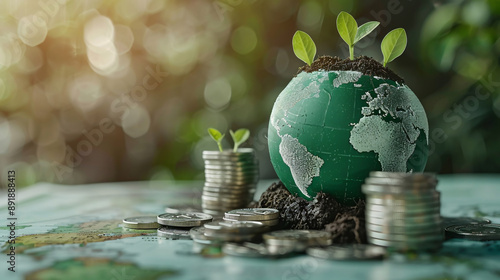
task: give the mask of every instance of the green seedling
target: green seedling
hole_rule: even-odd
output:
[[[250,134],[249,130],[247,129],[239,129],[235,132],[234,133],[231,129],[230,132],[230,133],[234,142],[234,147],[233,151],[236,152],[239,146],[243,143],[249,138]]]
[[[383,66],[386,67],[386,64],[392,61],[403,53],[406,47],[407,43],[407,38],[405,30],[403,28],[399,28],[393,30],[386,35],[382,41],[381,45],[381,49],[384,57]]]
[[[356,20],[348,13],[341,11],[337,18],[337,29],[342,39],[346,42],[349,47],[350,59],[354,61],[354,48],[355,44],[372,32],[381,23],[376,21],[370,21],[358,27]],[[384,58],[383,65],[385,68],[388,63],[392,61],[403,53],[407,44],[407,38],[405,30],[402,28],[398,28],[393,30],[386,35],[382,41],[381,47]],[[296,56],[310,66],[313,62],[316,54],[316,47],[310,36],[306,33],[299,30],[294,35],[292,41],[293,49]]]
[[[357,22],[351,15],[347,13],[342,11],[337,18],[337,28],[340,35],[343,40],[347,43],[349,47],[350,57],[351,60],[354,60],[354,45],[374,30],[380,23],[376,21],[367,22],[358,28]]]
[[[223,151],[222,144],[222,139],[224,138],[225,134],[221,134],[217,129],[212,128],[208,128],[208,132],[212,139],[217,142],[218,147],[221,152]]]
[[[315,44],[311,38],[308,34],[304,32],[299,30],[294,35],[292,41],[293,50],[296,56],[310,66],[314,60],[316,53],[316,48]]]
[[[241,128],[243,129],[239,129],[234,132],[230,129],[230,134],[233,140],[234,144],[234,146],[233,151],[236,152],[241,144],[245,142],[249,138],[250,134],[250,133],[248,129]],[[220,152],[224,151],[223,150],[222,145],[222,141],[225,135],[226,134],[221,134],[221,132],[216,129],[212,128],[208,128],[208,132],[212,139],[217,143]]]

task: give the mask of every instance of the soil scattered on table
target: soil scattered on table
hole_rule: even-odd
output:
[[[342,59],[336,56],[335,57],[327,56],[321,56],[310,65],[306,65],[300,68],[297,74],[304,71],[309,73],[320,70],[331,71],[357,71],[370,76],[377,76],[386,79],[390,79],[403,85],[404,80],[391,70],[372,58],[365,56],[358,57],[353,60],[348,59]]]
[[[365,223],[365,205],[364,201],[360,201],[356,206],[343,206],[336,201],[333,197],[325,193],[319,192],[312,201],[308,201],[300,197],[292,195],[281,182],[273,183],[263,194],[258,201],[252,205],[253,207],[266,208],[274,208],[280,210],[280,220],[285,228],[294,229],[304,229],[325,230],[331,232],[333,237],[333,243],[341,244],[346,243],[367,243]]]

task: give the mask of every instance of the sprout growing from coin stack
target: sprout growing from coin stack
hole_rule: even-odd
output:
[[[253,199],[258,178],[258,162],[255,156],[254,150],[250,148],[238,148],[249,138],[250,134],[249,129],[239,129],[235,131],[229,130],[234,143],[233,150],[223,150],[222,145],[222,141],[225,135],[216,129],[209,127],[208,132],[211,138],[217,143],[218,151],[203,151],[203,156],[205,167],[205,182],[202,197],[202,208],[204,212],[215,216],[222,215],[227,211],[234,209],[246,207]]]

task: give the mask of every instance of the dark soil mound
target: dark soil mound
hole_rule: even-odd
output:
[[[390,79],[401,84],[405,83],[403,79],[392,71],[378,62],[372,58],[365,56],[361,56],[351,60],[348,58],[343,60],[338,57],[325,56],[321,56],[313,62],[310,66],[306,65],[300,68],[297,74],[303,71],[308,73],[320,70],[331,71],[358,71],[366,75],[372,76],[376,76],[387,79]]]
[[[332,233],[334,243],[366,243],[365,212],[365,204],[361,201],[355,206],[350,207],[341,205],[330,195],[323,193],[319,193],[311,202],[299,197],[291,195],[282,182],[278,182],[271,185],[262,195],[259,201],[251,206],[266,208],[274,208],[280,210],[280,219],[285,228],[296,229],[308,229],[325,230]]]

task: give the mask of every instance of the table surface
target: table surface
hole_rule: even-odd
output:
[[[0,241],[2,248],[0,279],[218,279],[387,279],[482,279],[500,279],[500,241],[483,242],[452,239],[445,242],[441,251],[433,254],[393,255],[384,261],[329,261],[302,255],[279,259],[254,259],[225,256],[211,257],[192,253],[193,242],[189,240],[169,240],[157,238],[155,231],[136,231],[123,229],[120,221],[125,217],[163,213],[166,205],[195,202],[200,200],[201,182],[127,182],[69,186],[41,183],[16,192],[15,223],[16,246],[15,273],[8,270],[7,258],[10,229],[5,226],[0,227]],[[449,217],[484,217],[500,224],[500,175],[450,175],[439,177],[438,189],[441,193],[442,215]],[[0,212],[4,224],[8,224],[7,194],[3,193],[0,199]],[[271,182],[260,182],[257,195]]]

